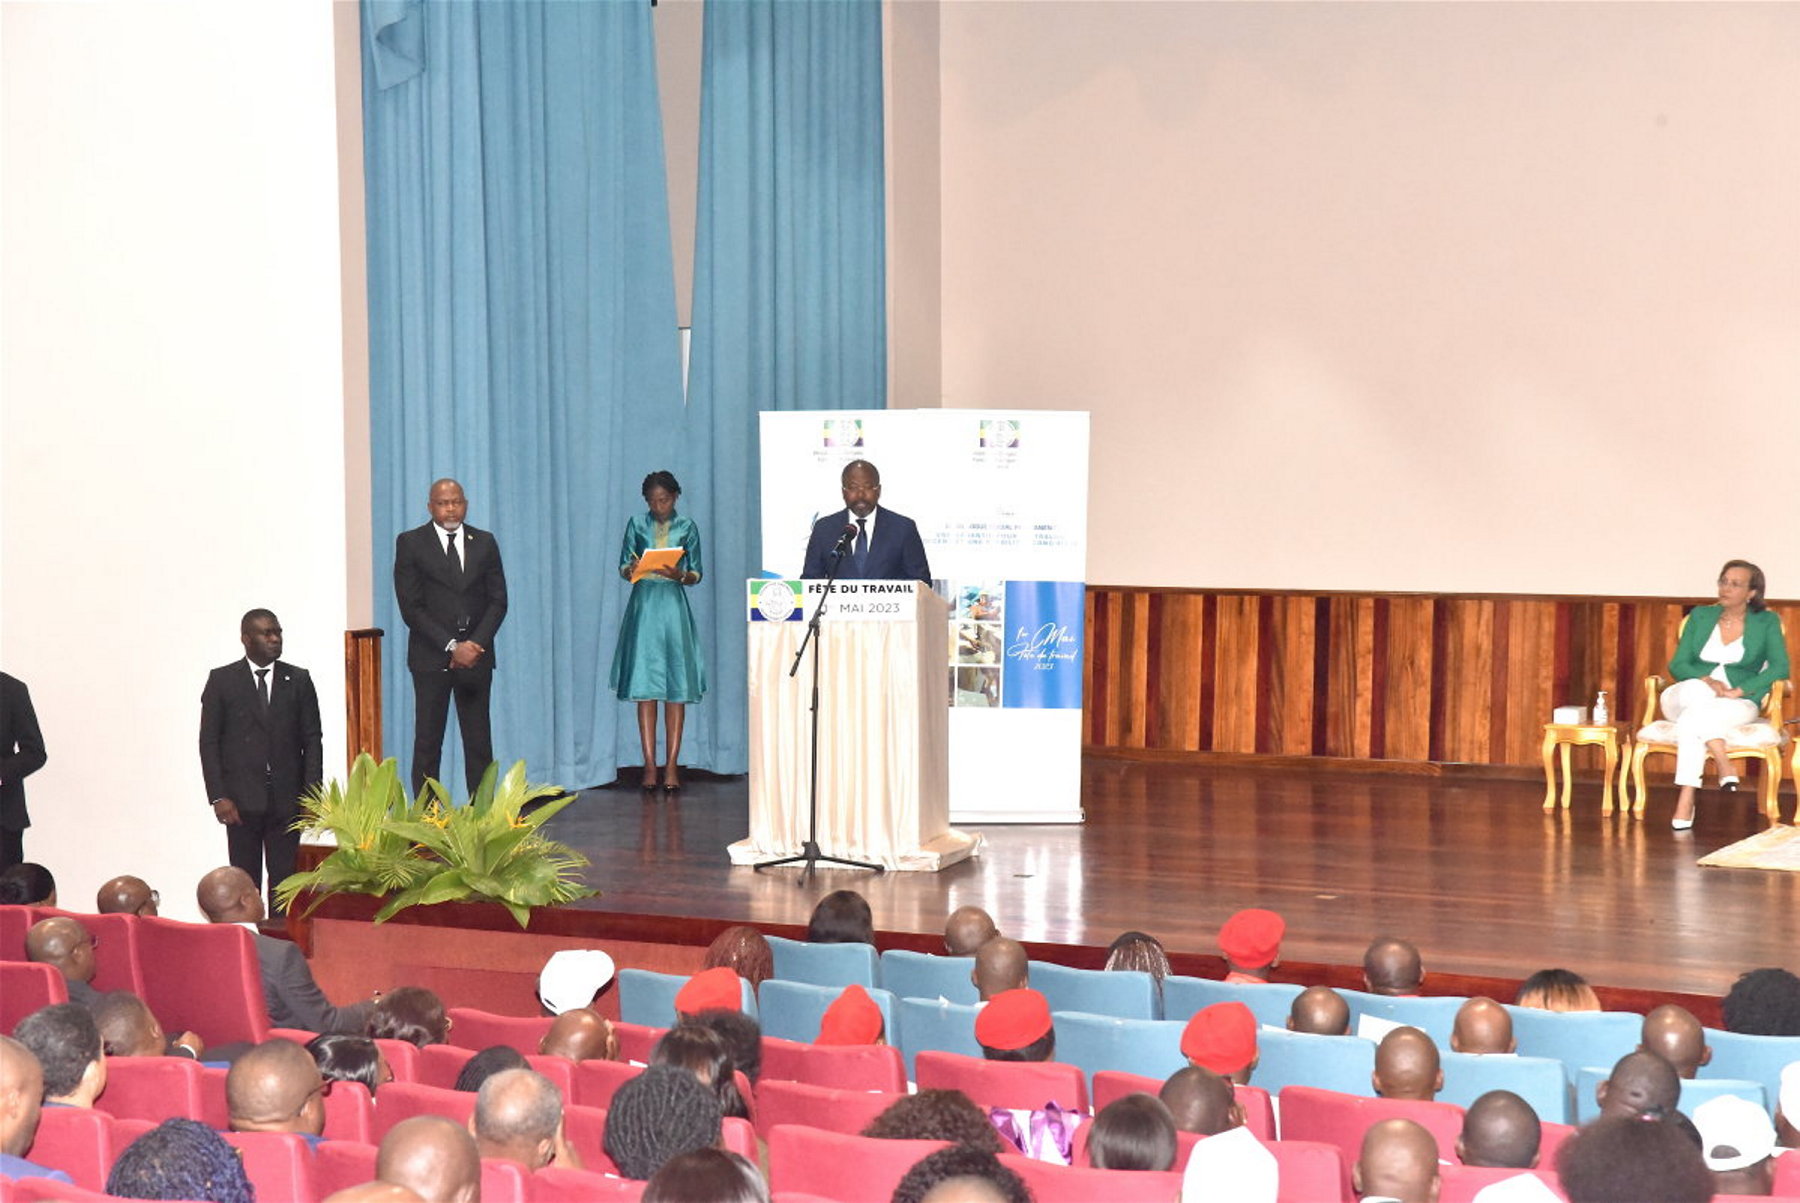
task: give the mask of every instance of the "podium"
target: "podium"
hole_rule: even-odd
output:
[[[948,773],[948,605],[920,582],[856,581],[835,583],[821,623],[820,637],[792,676],[790,670],[824,586],[824,581],[750,580],[748,584],[749,838],[729,846],[732,863],[743,865],[800,853],[809,831],[812,657],[819,656],[818,843],[825,854],[878,863],[889,869],[936,871],[974,854],[981,837],[950,828]]]

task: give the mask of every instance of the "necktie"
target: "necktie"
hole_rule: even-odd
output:
[[[459,574],[463,571],[463,566],[457,551],[456,538],[458,531],[447,532],[446,554],[448,562],[453,573]]]
[[[858,531],[854,545],[853,556],[857,571],[861,572],[865,564],[868,550],[867,518],[856,518]]]
[[[257,686],[260,699],[266,709],[270,703],[270,694],[268,680],[269,668],[259,668],[254,671],[257,678]]]

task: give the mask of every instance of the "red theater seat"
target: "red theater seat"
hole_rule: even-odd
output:
[[[375,1042],[393,1073],[396,1081],[415,1082],[419,1081],[421,1049],[407,1041],[391,1039],[377,1039]]]
[[[850,1136],[802,1126],[780,1125],[772,1130],[769,1141],[770,1187],[772,1191],[797,1191],[851,1203],[885,1203],[902,1177],[918,1160],[949,1145],[945,1141],[888,1140]]]
[[[479,1197],[482,1203],[528,1203],[530,1196],[530,1174],[522,1164],[511,1160],[484,1158],[481,1163],[481,1183]]]
[[[376,1095],[373,1134],[377,1143],[399,1122],[417,1115],[438,1115],[447,1117],[459,1124],[466,1125],[472,1116],[477,1094],[427,1086],[413,1082],[394,1081],[383,1086]]]
[[[648,1064],[650,1054],[656,1043],[667,1030],[663,1027],[650,1026],[614,1021],[614,1028],[619,1044],[619,1056],[623,1061]]]
[[[26,1160],[67,1173],[77,1185],[95,1191],[103,1190],[107,1173],[121,1146],[117,1141],[114,1118],[105,1112],[71,1107],[47,1107],[42,1110],[34,1141],[24,1155]]]
[[[374,1180],[378,1150],[376,1144],[363,1144],[347,1141],[328,1140],[317,1147],[314,1153],[315,1186],[320,1196],[324,1197],[344,1189]]]
[[[1281,1133],[1284,1140],[1318,1141],[1336,1146],[1345,1163],[1344,1187],[1349,1187],[1348,1168],[1359,1157],[1364,1133],[1376,1122],[1393,1118],[1411,1119],[1425,1127],[1436,1140],[1441,1161],[1455,1162],[1455,1149],[1463,1121],[1463,1109],[1449,1103],[1372,1098],[1303,1086],[1286,1086],[1280,1092]]]
[[[324,1099],[325,1121],[323,1134],[328,1141],[346,1140],[361,1143],[373,1142],[374,1136],[374,1105],[372,1095],[361,1082],[337,1081]]]
[[[268,1132],[246,1133],[224,1132],[225,1140],[238,1150],[244,1167],[259,1200],[290,1200],[299,1203],[319,1198],[315,1180],[315,1166],[313,1153],[304,1139],[295,1134]]]
[[[1095,1203],[1098,1199],[1111,1203],[1167,1203],[1180,1197],[1182,1186],[1182,1174],[1177,1172],[1122,1171],[1060,1166],[1014,1154],[1002,1154],[1000,1160],[1023,1178],[1037,1203]]]
[[[551,1081],[557,1088],[561,1096],[565,1101],[573,1098],[573,1073],[575,1063],[566,1058],[557,1056],[529,1055],[527,1059],[529,1067]]]
[[[898,1049],[887,1045],[823,1046],[765,1036],[762,1042],[761,1078],[794,1081],[846,1090],[901,1091],[906,1090],[906,1073],[903,1059]]]
[[[101,993],[126,990],[143,997],[145,992],[136,933],[139,917],[131,914],[82,914],[49,907],[31,907],[29,911],[30,922],[35,923],[49,917],[65,916],[79,922],[97,941],[95,953],[95,974],[90,984]]]
[[[108,1057],[107,1061],[108,1079],[106,1088],[94,1105],[116,1118],[145,1120],[154,1125],[174,1116],[206,1121],[207,1110],[203,1100],[203,1070],[196,1061],[176,1057]]]
[[[765,1140],[775,1125],[798,1124],[850,1135],[858,1134],[894,1102],[907,1097],[904,1092],[874,1092],[843,1090],[797,1082],[774,1080],[764,1077],[756,1088],[756,1130]]]
[[[418,1051],[416,1080],[421,1084],[435,1086],[448,1089],[453,1088],[466,1063],[475,1056],[478,1050],[451,1045],[430,1045]]]
[[[933,1050],[920,1051],[914,1061],[918,1088],[959,1089],[984,1108],[1041,1109],[1050,1101],[1067,1110],[1088,1111],[1085,1076],[1079,1067],[1060,1063],[1003,1062]]]
[[[1440,1203],[1472,1203],[1477,1193],[1487,1186],[1524,1174],[1535,1176],[1554,1192],[1558,1199],[1567,1199],[1561,1190],[1557,1176],[1552,1169],[1528,1170],[1446,1165],[1440,1167],[1441,1177]]]
[[[68,1002],[67,984],[61,973],[51,966],[20,961],[0,962],[0,1031],[10,1034],[20,1020],[43,1007]]]
[[[1140,1092],[1158,1096],[1164,1082],[1156,1078],[1117,1071],[1097,1071],[1092,1078],[1092,1107],[1096,1115],[1109,1103],[1127,1094]],[[1277,1135],[1272,1101],[1268,1091],[1254,1086],[1234,1086],[1234,1097],[1244,1111],[1245,1126],[1260,1140],[1266,1143],[1275,1140]]]
[[[211,1047],[238,1042],[261,1043],[270,1030],[256,950],[249,931],[235,924],[195,924],[157,917],[136,920],[138,955],[145,988],[143,998],[167,1032],[196,1031]]]
[[[643,1071],[643,1066],[610,1061],[597,1061],[576,1062],[573,1071],[573,1101],[579,1105],[602,1108],[609,1106],[613,1096],[622,1084]]]
[[[614,1200],[632,1201],[641,1199],[647,1183],[609,1176],[589,1170],[582,1171],[553,1166],[537,1171],[532,1177],[532,1203],[610,1203]]]
[[[540,1043],[554,1021],[552,1017],[532,1018],[500,1015],[472,1008],[452,1007],[446,1013],[453,1023],[448,1037],[451,1044],[475,1051],[501,1045],[511,1047],[525,1055],[538,1054]]]
[[[1276,1159],[1278,1170],[1278,1203],[1329,1203],[1334,1200],[1352,1203],[1354,1195],[1348,1188],[1348,1170],[1338,1149],[1330,1144],[1297,1140],[1263,1142]]]

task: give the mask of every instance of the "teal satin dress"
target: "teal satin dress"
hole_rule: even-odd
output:
[[[620,630],[609,683],[621,701],[699,702],[707,688],[697,628],[687,597],[687,587],[661,576],[649,575],[634,584]],[[648,548],[682,547],[685,554],[677,568],[698,575],[702,573],[701,541],[695,522],[678,514],[661,524],[646,512],[627,521],[620,557],[620,574],[628,579],[631,562]]]

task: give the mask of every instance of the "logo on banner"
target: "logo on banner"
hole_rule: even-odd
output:
[[[798,599],[801,581],[776,580],[749,581],[750,621],[780,622],[800,620],[802,612]]]
[[[1006,593],[1006,626],[1004,704],[1007,708],[1071,709],[1081,707],[1082,649],[1084,634],[1084,585],[1080,582],[1008,582]]]
[[[995,449],[1017,449],[1020,442],[1020,421],[1016,419],[989,419],[981,422],[979,428],[979,444],[982,448]]]
[[[822,447],[827,448],[861,448],[865,445],[862,419],[828,419],[823,422],[822,433]]]

